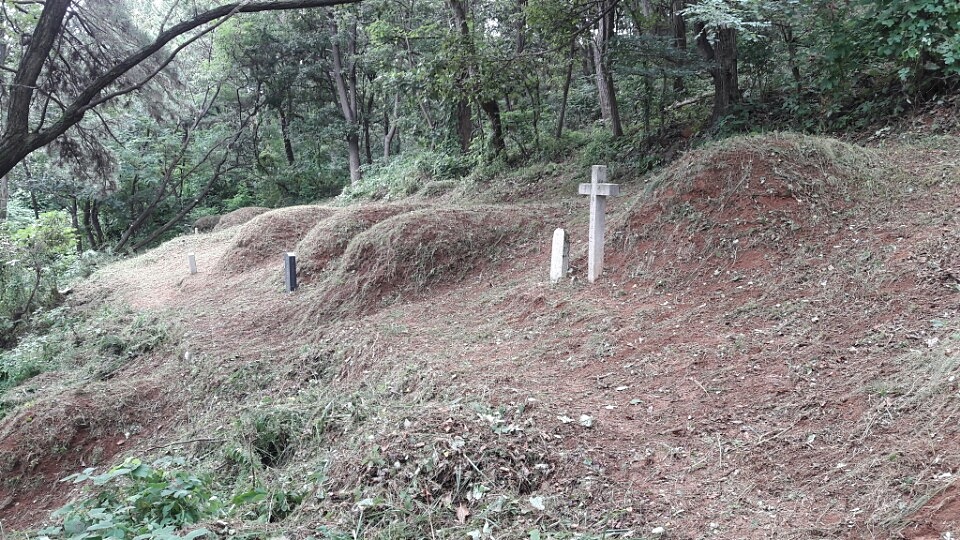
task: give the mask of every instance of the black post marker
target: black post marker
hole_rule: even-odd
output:
[[[292,292],[297,289],[298,285],[297,286],[296,253],[289,252],[284,255],[284,280],[287,292]]]

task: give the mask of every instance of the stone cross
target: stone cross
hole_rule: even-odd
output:
[[[602,272],[603,265],[605,216],[606,200],[607,196],[616,196],[620,194],[618,184],[605,183],[607,175],[606,165],[593,165],[592,170],[592,182],[579,184],[579,195],[590,195],[590,212],[588,258],[588,279],[591,283],[595,282]]]
[[[197,266],[196,258],[194,253],[189,253],[187,257],[190,274],[193,275],[198,273]]]
[[[550,276],[551,283],[557,283],[567,275],[569,267],[569,239],[565,230],[561,228],[557,228],[553,234]]]
[[[287,293],[288,292],[292,292],[297,289],[296,260],[296,254],[292,252],[289,252],[284,254],[284,280]]]

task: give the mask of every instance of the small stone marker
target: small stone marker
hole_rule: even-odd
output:
[[[284,280],[287,292],[292,292],[297,289],[296,262],[296,253],[289,252],[284,255]]]
[[[569,267],[569,239],[565,230],[561,228],[557,228],[553,234],[550,276],[551,283],[557,283],[567,275]]]
[[[189,253],[187,257],[188,261],[189,269],[191,276],[198,273],[197,267],[196,258],[194,253]]]
[[[593,165],[591,184],[583,183],[579,185],[579,195],[590,195],[590,214],[588,260],[588,279],[591,283],[595,282],[602,272],[603,265],[605,216],[606,200],[607,196],[616,196],[620,194],[618,184],[605,183],[607,176],[606,166],[600,165]]]
[[[199,234],[199,230],[196,226],[194,229],[194,235]]]

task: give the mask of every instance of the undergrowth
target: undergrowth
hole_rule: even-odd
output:
[[[37,327],[44,330],[24,336],[15,348],[0,352],[0,418],[28,395],[29,391],[10,395],[10,390],[29,382],[32,378],[45,372],[53,371],[62,372],[61,384],[110,379],[132,359],[171,344],[176,331],[170,323],[157,315],[116,309],[105,306],[98,310],[87,313],[79,313],[66,307],[46,311],[38,315]]]

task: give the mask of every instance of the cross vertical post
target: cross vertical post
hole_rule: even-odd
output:
[[[591,183],[584,183],[579,185],[579,195],[590,195],[590,217],[588,243],[588,279],[592,284],[601,275],[603,267],[604,247],[604,237],[606,202],[607,196],[616,196],[620,194],[618,184],[606,183],[607,175],[607,167],[602,165],[593,165]]]

